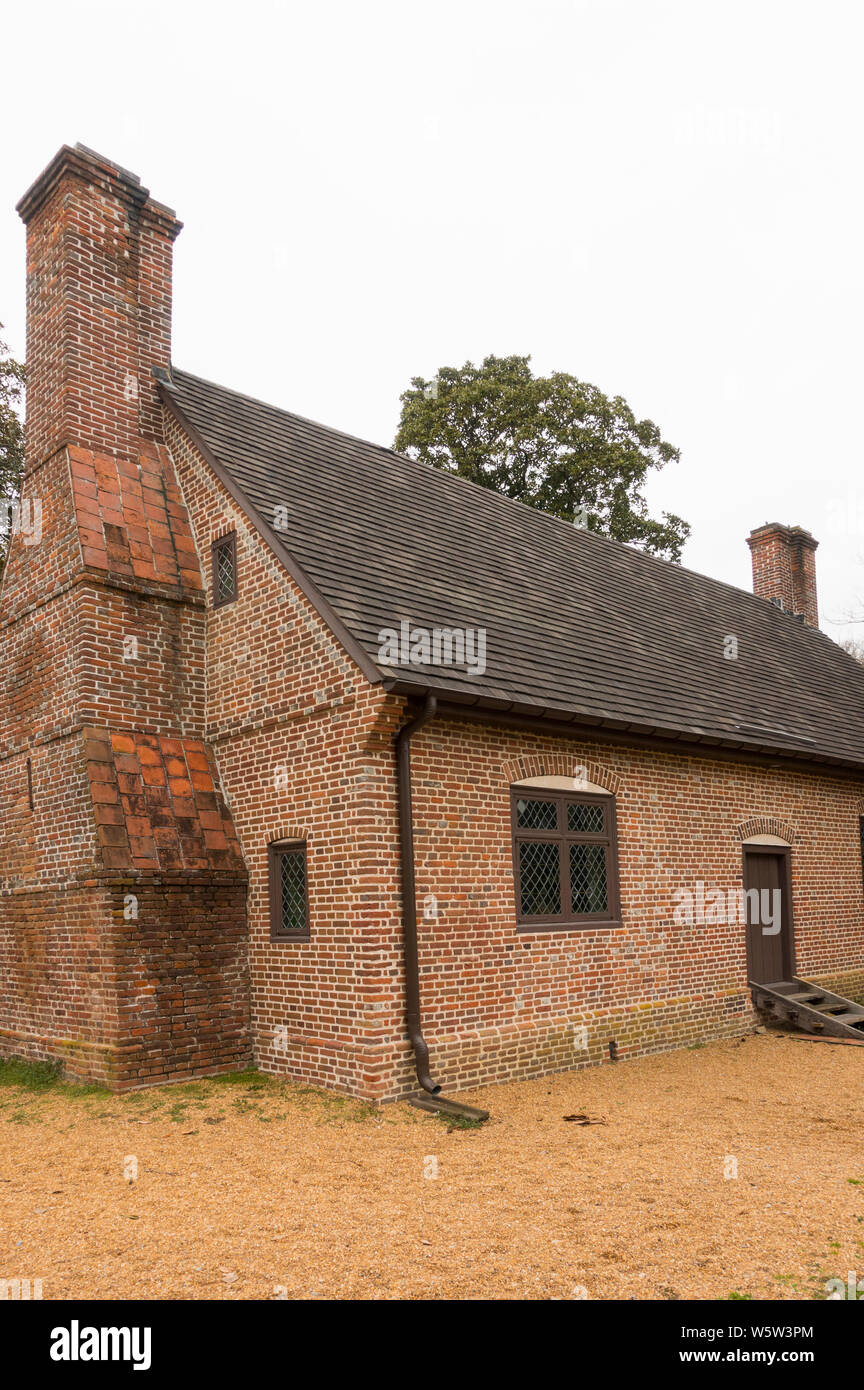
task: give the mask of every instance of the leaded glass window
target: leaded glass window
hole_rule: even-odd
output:
[[[213,604],[216,608],[237,599],[238,585],[236,543],[235,532],[214,541],[212,549],[212,570]]]
[[[595,803],[571,802],[567,806],[568,830],[576,832],[583,831],[593,833],[601,833],[603,829],[603,823],[604,815],[602,806]]]
[[[522,912],[528,915],[548,915],[561,913],[560,852],[558,843],[539,841],[522,841],[519,846]]]
[[[605,845],[570,844],[570,880],[571,904],[575,914],[591,914],[606,911],[608,907]]]
[[[517,823],[520,828],[535,829],[550,829],[555,830],[557,826],[557,807],[554,801],[521,798],[516,801],[517,813]]]
[[[512,815],[518,922],[522,927],[615,924],[620,920],[617,874],[617,847],[614,797],[591,793],[578,794],[539,788],[512,788]]]
[[[269,874],[271,938],[285,940],[308,939],[309,927],[306,845],[302,842],[274,843],[269,846]]]

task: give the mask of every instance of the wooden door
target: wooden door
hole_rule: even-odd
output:
[[[772,846],[746,846],[744,850],[744,874],[748,971],[750,980],[758,983],[769,984],[788,979],[794,974],[794,953],[792,935],[791,891],[787,850]],[[756,890],[757,896],[747,890]]]

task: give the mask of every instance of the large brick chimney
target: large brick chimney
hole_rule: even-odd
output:
[[[127,170],[80,146],[62,148],[18,204],[27,229],[27,458],[20,516],[32,524],[15,528],[0,593],[0,1053],[62,1060],[67,1073],[123,1087],[244,1065],[248,1058],[249,1020],[245,866],[205,729],[204,649],[206,638],[204,587],[191,523],[164,438],[152,368],[170,365],[172,243],[181,225]]]
[[[161,410],[151,368],[170,366],[172,245],[181,227],[172,210],[154,201],[136,176],[82,146],[63,147],[17,205],[27,229],[27,277],[28,457],[34,465],[61,443],[128,456],[136,452],[139,439],[161,440]]]
[[[798,526],[789,527],[772,521],[752,531],[747,540],[752,555],[753,590],[756,595],[776,602],[785,610],[801,617],[809,626],[818,627],[818,609],[815,564],[815,554],[818,544],[811,533]]]

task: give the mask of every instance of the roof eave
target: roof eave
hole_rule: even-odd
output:
[[[438,716],[530,728],[538,733],[639,746],[699,756],[796,767],[801,771],[822,772],[829,768],[864,779],[864,762],[818,751],[738,738],[719,731],[710,733],[634,721],[620,720],[579,711],[572,712],[455,691],[445,685],[383,678],[383,686],[388,692],[419,700],[432,693],[439,701]]]

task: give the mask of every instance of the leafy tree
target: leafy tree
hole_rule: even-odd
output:
[[[10,506],[18,497],[24,464],[24,430],[18,411],[22,400],[24,381],[24,365],[11,358],[7,344],[0,338],[0,573],[3,568],[11,523]]]
[[[411,456],[564,519],[676,561],[690,532],[689,524],[677,515],[664,512],[660,521],[650,517],[642,491],[648,472],[680,457],[679,450],[662,439],[659,428],[650,420],[638,420],[622,396],[609,398],[597,388],[565,373],[534,377],[528,357],[486,357],[479,368],[469,361],[461,368],[441,368],[432,383],[416,376],[401,397],[402,411],[394,447]]]

